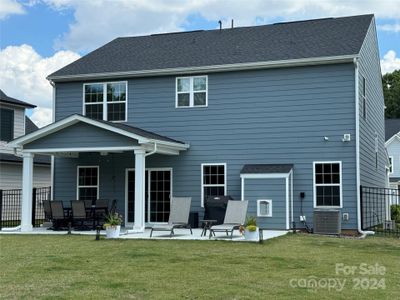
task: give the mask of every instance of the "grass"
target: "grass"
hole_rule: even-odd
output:
[[[0,299],[100,299],[104,298],[117,299],[329,299],[400,299],[400,240],[395,238],[372,237],[362,240],[324,237],[298,234],[277,238],[261,244],[214,241],[140,240],[107,240],[95,241],[93,236],[76,236],[0,235]],[[290,280],[302,278],[333,278],[346,279],[346,285],[341,292],[321,288],[317,289],[290,287]],[[357,273],[353,276],[336,275],[335,270],[335,263],[356,266],[365,263],[371,265],[378,264],[386,268],[385,275],[361,275]],[[357,277],[385,280],[385,289],[353,289],[353,280]],[[373,287],[374,283],[368,280],[368,286]]]

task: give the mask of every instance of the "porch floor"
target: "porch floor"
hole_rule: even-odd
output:
[[[121,228],[121,233],[119,239],[151,239],[155,240],[159,239],[186,240],[224,240],[231,241],[230,237],[228,237],[223,233],[217,233],[216,236],[209,239],[209,236],[201,236],[202,230],[201,228],[197,228],[193,229],[193,235],[190,234],[189,230],[185,229],[176,229],[175,234],[170,238],[168,233],[166,232],[157,231],[153,232],[153,236],[150,238],[150,229],[146,229],[144,233],[129,233],[126,228]],[[9,231],[4,229],[0,231],[0,234],[30,234],[59,235],[63,235],[67,234],[67,231],[58,231],[48,230],[47,227],[40,227],[34,228],[32,232]],[[279,230],[263,230],[263,240],[266,240],[285,235],[289,231]],[[97,232],[93,230],[87,231],[79,231],[73,230],[71,234],[82,235],[90,235],[95,236]],[[235,231],[233,236],[232,241],[245,241],[244,237],[240,235],[238,231]],[[105,237],[105,230],[101,230],[100,235]]]

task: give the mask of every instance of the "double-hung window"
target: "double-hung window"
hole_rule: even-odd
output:
[[[77,175],[77,200],[95,200],[99,198],[99,166],[78,166]]]
[[[389,159],[389,174],[393,174],[394,166],[393,164],[394,162],[393,156],[390,156]]]
[[[191,77],[180,77],[176,78],[176,107],[180,108],[191,107],[206,107],[208,104],[208,97],[207,93],[208,87],[208,80],[207,76],[193,76]]]
[[[314,162],[314,207],[341,207],[342,203],[341,186],[342,178],[341,162]]]
[[[92,119],[112,121],[127,121],[127,82],[107,82],[105,83],[96,83],[84,84],[84,115]]]
[[[216,164],[202,164],[201,169],[202,167],[202,206],[204,206],[204,201],[207,197],[212,196],[222,196],[226,195],[227,191],[226,176],[226,163]]]

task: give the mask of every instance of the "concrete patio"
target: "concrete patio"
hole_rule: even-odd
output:
[[[120,239],[148,239],[159,240],[163,239],[180,240],[216,240],[239,241],[246,241],[242,235],[240,235],[238,231],[235,231],[232,239],[224,234],[222,233],[217,233],[215,237],[209,238],[208,234],[205,236],[201,236],[202,230],[201,228],[197,228],[193,229],[193,235],[190,234],[189,230],[185,229],[176,229],[174,235],[170,238],[169,233],[161,232],[154,232],[152,237],[150,238],[150,228],[146,228],[144,233],[131,233],[123,227],[121,230]],[[4,227],[0,232],[0,234],[15,234],[60,235],[65,235],[69,233],[65,230],[56,231],[50,230],[46,227],[38,227],[29,232],[13,231]],[[288,231],[278,230],[263,230],[263,240],[267,240],[287,234]],[[70,231],[72,235],[90,235],[95,236],[97,231],[91,230],[85,231],[74,230]],[[105,237],[105,230],[101,230],[100,235]]]

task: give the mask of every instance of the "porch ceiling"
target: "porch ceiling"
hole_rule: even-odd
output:
[[[141,149],[155,153],[177,155],[182,150],[186,150],[189,146],[188,144],[135,127],[128,125],[90,119],[81,115],[73,115],[51,124],[34,132],[18,138],[10,142],[7,146],[25,152],[67,156],[74,156],[80,152],[117,152],[130,151]]]

